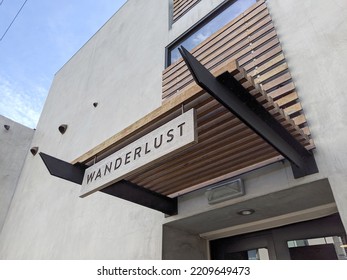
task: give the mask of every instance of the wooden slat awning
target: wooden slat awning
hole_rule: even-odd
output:
[[[198,143],[191,147],[153,165],[142,169],[124,179],[154,192],[173,197],[191,190],[202,187],[227,177],[238,175],[242,173],[284,158],[276,150],[249,128],[216,100],[198,86],[193,83],[178,95],[173,97],[156,110],[152,112],[74,161],[73,163],[90,163],[97,154],[100,159],[119,149],[171,119],[192,108],[196,110],[197,118]],[[240,67],[236,61],[232,60],[224,63],[213,70],[213,74],[217,77],[226,71],[235,77],[242,85],[248,91],[261,103],[282,126],[286,128],[295,139],[308,149],[313,147],[309,138],[286,114],[278,105],[257,86],[252,78]]]
[[[238,64],[246,71],[248,75],[254,79],[255,83],[259,84],[266,94],[272,98],[286,114],[292,118],[296,125],[300,126],[306,134],[310,137],[310,132],[299,99],[294,83],[292,78],[273,22],[269,11],[264,0],[260,0],[222,28],[207,38],[192,50],[191,52],[204,66],[212,71],[226,61],[236,60]],[[185,90],[185,88],[191,84],[193,80],[183,60],[179,60],[165,69],[162,76],[162,97],[164,102]]]
[[[197,143],[163,158],[118,177],[115,181],[103,185],[98,190],[171,215],[177,213],[177,196],[241,174],[287,158],[291,161],[294,177],[304,176],[317,171],[313,156],[309,152],[312,169],[306,171],[306,164],[302,164],[307,157],[301,157],[314,147],[303,111],[268,10],[264,1],[260,0],[246,11],[192,50],[192,56],[208,73],[211,79],[221,83],[233,95],[233,90],[228,87],[228,82],[233,81],[241,91],[253,100],[254,109],[249,107],[254,112],[260,108],[271,120],[277,134],[281,134],[279,143],[284,139],[305,153],[297,153],[301,165],[293,164],[295,160],[262,134],[235,110],[217,94],[202,85],[203,89],[195,83],[187,62],[181,59],[163,70],[162,105],[158,108],[79,157],[70,164],[41,153],[41,156],[52,175],[80,184],[81,177],[88,167],[98,162],[187,111],[194,108],[197,116]]]

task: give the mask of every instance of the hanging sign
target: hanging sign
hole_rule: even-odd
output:
[[[150,166],[176,152],[180,151],[197,142],[196,119],[195,109],[191,109],[181,115],[124,147],[106,158],[86,169],[83,180],[80,197],[84,197],[90,194],[106,187],[116,182],[121,180],[135,172],[139,172],[142,168]]]

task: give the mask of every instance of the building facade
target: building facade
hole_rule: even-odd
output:
[[[31,142],[35,131],[15,122],[3,116],[0,116],[1,135],[0,142],[0,154],[1,152],[0,171],[1,184],[0,191],[0,232],[4,224],[16,189],[16,188],[22,169],[24,161],[29,151]]]
[[[28,153],[0,237],[0,259],[321,259],[346,259],[347,197],[347,173],[345,135],[346,75],[344,69],[347,59],[346,24],[347,8],[345,1],[251,0],[226,1],[222,0],[152,0],[148,1],[128,0],[118,12],[57,72],[31,144],[39,153]],[[191,118],[179,121],[192,111],[194,138],[174,149],[170,145],[187,132],[185,128]],[[125,173],[114,175],[118,168],[122,157]]]

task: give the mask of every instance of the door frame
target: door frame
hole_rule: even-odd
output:
[[[269,259],[290,260],[290,254],[287,241],[292,240],[308,239],[329,236],[346,236],[346,233],[339,215],[337,213],[326,217],[298,223],[283,226],[271,229],[245,234],[213,240],[210,241],[210,249],[211,259],[224,259],[225,254],[260,248],[268,248]]]

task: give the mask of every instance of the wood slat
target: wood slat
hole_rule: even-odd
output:
[[[250,20],[258,14],[266,10],[266,5],[262,5],[254,9],[257,11],[256,15],[248,14],[244,17],[240,16],[235,19],[229,24],[225,27],[218,31],[213,35],[208,38],[201,43],[192,50],[191,51],[195,56],[199,57],[199,55],[209,50],[209,48],[217,44],[224,38],[229,35],[231,39],[237,37],[241,31],[244,32],[247,30],[247,26],[245,26],[245,21]],[[177,73],[181,68],[185,66],[185,64],[182,58],[181,58],[176,62],[167,67],[163,72],[163,80],[169,77],[173,74]],[[263,17],[269,14],[266,11],[262,16]]]
[[[280,86],[280,83],[278,83],[279,87],[278,89],[274,90],[267,94],[270,96],[275,100],[279,99],[279,98],[283,97],[292,92],[295,90],[295,87],[293,82],[290,82],[282,86]]]
[[[290,106],[283,109],[285,113],[289,116],[296,114],[302,111],[302,108],[301,103],[297,103],[295,104]]]
[[[188,193],[205,187],[210,186],[214,184],[243,174],[269,165],[279,161],[283,160],[283,156],[276,156],[274,157],[265,159],[265,160],[258,162],[256,162],[245,167],[241,167],[236,170],[237,171],[232,171],[210,179],[204,180],[203,182],[197,183],[193,185],[187,186],[184,189],[168,194],[168,196],[173,198],[179,196],[183,195]]]
[[[294,123],[285,112],[281,110],[278,104],[273,101],[271,97],[267,95],[257,83],[255,83],[255,80],[247,74],[245,70],[240,69],[239,73],[236,77],[245,81],[249,82],[253,84],[254,90],[251,91],[251,94],[272,114],[293,136],[295,138],[305,146],[309,144],[309,139],[298,126],[295,125],[295,121]],[[297,100],[297,95],[293,93],[287,97],[280,101],[283,103],[280,105],[284,106]]]
[[[306,135],[310,135],[311,133],[309,129],[310,128],[306,126],[301,129],[305,132]]]
[[[174,1],[173,10],[173,22],[175,22],[181,17],[195,5],[199,2],[201,1],[199,0],[186,0],[176,1],[176,0]]]
[[[237,147],[230,144],[230,150],[223,150],[220,154],[213,153],[209,153],[207,157],[203,156],[185,164],[182,168],[174,170],[167,174],[166,176],[159,178],[158,177],[154,180],[147,184],[148,188],[154,191],[162,193],[167,189],[171,189],[170,185],[184,183],[188,177],[190,181],[190,179],[197,174],[202,174],[205,172],[210,172],[211,168],[218,167],[223,169],[223,164],[228,164],[232,161],[236,161],[241,158],[250,153],[260,151],[254,147],[258,146],[262,149],[268,148],[268,144],[261,142],[259,138],[258,141],[252,141],[248,143],[242,142],[242,146]],[[170,190],[171,193],[176,190]]]
[[[239,59],[238,60],[239,65],[243,67],[248,71],[249,69],[246,65],[255,61],[257,63],[253,66],[256,66],[260,64],[264,61],[268,59],[268,57],[270,57],[275,54],[277,54],[283,50],[279,44],[279,41],[277,37],[273,37],[275,38],[271,40],[265,44],[255,50],[251,50],[247,55]]]
[[[245,171],[284,158],[267,143],[218,102],[195,84],[185,64],[181,59],[163,71],[163,105],[157,109],[89,151],[72,162],[86,163],[95,156],[100,154],[104,155],[125,144],[138,138],[176,116],[185,110],[195,108],[197,115],[197,125],[198,143],[183,151],[173,154],[169,159],[160,161],[135,173],[130,174],[126,179],[150,190],[166,195],[174,195],[205,184],[229,174],[237,175]],[[195,48],[192,52],[215,76],[227,71],[237,79],[248,92],[253,95],[262,106],[298,141],[304,146],[309,149],[314,147],[303,111],[273,24],[264,1],[259,1],[244,13]],[[177,0],[174,4],[178,15],[188,5],[194,1]]]
[[[298,94],[295,92],[293,92],[289,94],[282,98],[277,101],[277,104],[281,107],[286,106],[287,104],[292,102],[298,100]]]
[[[187,159],[197,156],[202,153],[204,149],[209,149],[210,147],[214,147],[218,146],[221,139],[230,139],[230,137],[239,137],[238,133],[243,133],[247,130],[251,132],[245,125],[236,118],[228,111],[225,111],[220,114],[216,113],[216,115],[209,118],[207,122],[201,122],[201,117],[198,121],[198,133],[199,143],[193,148],[188,151],[183,152],[172,157],[170,161],[155,168],[150,168],[141,174],[146,180],[153,173],[156,177],[160,171],[167,170],[172,167],[179,164],[184,164]],[[211,125],[209,128],[209,123]]]
[[[189,186],[212,178],[215,176],[219,176],[226,173],[246,166],[254,163],[274,156],[279,154],[270,147],[265,148],[265,143],[263,149],[258,149],[252,148],[249,150],[245,150],[241,155],[241,153],[237,156],[235,155],[233,159],[227,158],[226,156],[220,160],[213,162],[207,166],[202,167],[198,170],[195,170],[192,172],[187,173],[183,176],[174,181],[166,182],[161,185],[156,185],[154,188],[148,187],[150,189],[161,193],[167,195]]]
[[[185,10],[189,8],[192,3],[200,1],[198,0],[186,0],[184,1],[183,1],[179,4],[175,6],[174,4],[174,9],[173,11],[174,17],[181,13],[185,12]]]
[[[179,158],[174,159],[170,164],[165,164],[165,169],[161,166],[146,172],[146,176],[141,175],[134,178],[139,184],[144,185],[150,184],[155,185],[160,182],[166,181],[170,178],[175,178],[176,175],[180,173],[185,173],[193,168],[198,168],[198,164],[208,163],[214,160],[214,156],[221,156],[221,153],[229,152],[233,155],[237,150],[241,150],[247,145],[249,146],[256,141],[262,141],[259,137],[246,128],[241,128],[240,133],[232,135],[229,132],[229,136],[224,138],[222,142],[217,141],[214,142],[208,141],[208,143],[202,143],[190,153],[186,153]],[[223,143],[224,147],[220,145]],[[233,145],[234,141],[236,145]],[[238,147],[237,144],[241,144]]]
[[[287,72],[280,76],[275,78],[271,80],[261,84],[262,89],[266,92],[270,92],[269,93],[271,96],[271,91],[276,89],[280,86],[291,81],[291,76],[289,72]]]
[[[225,44],[221,47],[217,48],[210,48],[204,56],[198,56],[197,59],[206,67],[210,69],[215,65],[217,65],[224,60],[226,56],[230,56],[235,53],[234,59],[239,58],[245,51],[241,52],[241,50],[248,46],[249,46],[250,40],[256,37],[260,38],[262,36],[267,32],[272,29],[273,29],[273,25],[268,25],[267,29],[262,29],[257,32],[255,32],[248,36],[244,36],[244,39],[241,41],[235,40],[231,40]],[[190,74],[185,64],[183,64],[181,68],[173,75],[163,80],[163,91],[166,91],[176,84],[178,79],[180,82],[187,77],[191,80]]]
[[[255,80],[255,83],[259,84],[269,79],[270,79],[275,76],[282,72],[283,72],[288,69],[288,66],[286,62],[278,66],[265,73],[262,75],[255,77],[254,82]]]
[[[209,153],[210,155],[205,161],[214,161],[216,155],[220,157],[220,152],[224,153],[230,151],[230,149],[224,149],[223,145],[218,145],[219,141],[211,141],[210,139],[201,140],[200,144],[189,150],[189,152],[183,153],[178,157],[167,163],[164,163],[156,168],[147,171],[145,177],[143,173],[136,176],[142,180],[138,182],[145,185],[161,181],[163,177],[169,176],[174,172],[181,170],[183,172],[187,171],[186,167],[194,163],[199,164],[205,158],[205,154]],[[230,131],[219,131],[220,136],[214,136],[213,139],[221,139],[223,136],[223,144],[235,147],[232,154],[236,154],[235,151],[242,151],[244,146],[237,147],[236,145],[232,145],[233,142],[238,141],[242,144],[249,145],[257,141],[263,141],[249,129],[239,123],[235,127],[227,129]],[[219,152],[211,156],[217,148]],[[248,139],[247,143],[242,142],[242,139]]]
[[[266,109],[271,110],[275,104],[286,110],[279,114],[276,110],[276,119],[281,120],[285,120],[287,116],[295,116],[294,124],[304,125],[306,118],[298,116],[303,114],[302,108],[297,96],[291,76],[275,31],[268,10],[263,0],[249,8],[246,12],[239,16],[207,39],[192,50],[192,53],[209,69],[217,68],[219,62],[231,59],[237,59],[240,66],[250,73],[250,76],[254,78],[254,83],[260,84],[263,91],[272,99],[268,100],[263,96],[259,99]],[[193,82],[188,71],[182,59],[163,71],[163,99],[170,98],[175,94],[178,94]],[[300,135],[303,131],[299,132],[295,130],[293,132],[297,138],[303,139]]]
[[[228,32],[223,32],[219,34],[211,40],[207,41],[202,44],[200,48],[193,49],[192,53],[203,63],[203,65],[205,61],[200,60],[207,59],[209,62],[208,57],[212,54],[212,58],[215,58],[216,56],[215,52],[220,48],[230,48],[238,43],[243,40],[247,39],[248,36],[258,30],[264,25],[270,22],[272,20],[268,15],[261,23],[261,25],[257,24],[253,26],[249,26],[242,25],[242,22],[239,22],[239,26],[237,25],[227,30]],[[181,58],[180,60],[176,62],[174,68],[167,68],[163,73],[163,86],[176,78],[175,77],[187,71],[185,64]],[[261,18],[266,16],[269,12],[264,12],[259,16],[261,20]],[[258,21],[259,17],[254,20]],[[248,39],[246,43],[250,43]],[[241,28],[238,27],[241,26]]]
[[[244,39],[251,33],[252,33],[262,27],[255,24],[259,21],[263,19],[263,25],[265,25],[271,21],[271,19],[268,15],[268,13],[265,9],[260,15],[256,15],[255,19],[253,19],[256,22],[246,27],[243,19],[237,22],[229,28],[223,31],[224,32],[219,31],[212,36],[207,39],[196,47],[191,51],[199,60],[204,58],[213,52],[220,47],[224,47],[226,43],[230,41],[235,44]],[[170,66],[163,71],[163,80],[170,78],[174,73],[174,75],[179,74],[180,69],[185,66],[184,62],[181,57],[175,64]],[[251,18],[248,20],[253,20]]]
[[[217,41],[219,33],[221,33],[225,31],[225,29],[231,28],[233,29],[229,29],[230,33],[236,28],[241,25],[244,21],[246,19],[253,16],[254,11],[255,11],[259,12],[259,8],[261,10],[266,9],[266,7],[263,0],[261,0],[256,3],[241,14],[229,23],[214,34],[216,36],[211,36],[205,40],[200,44],[193,49],[192,51],[195,56],[195,52],[199,51],[199,49],[204,47],[209,40],[215,40]],[[163,71],[163,77],[169,76],[177,70],[184,64],[182,58],[170,65]],[[243,21],[240,24],[239,21]]]
[[[242,42],[238,45],[230,49],[225,49],[223,55],[217,56],[214,60],[207,62],[203,60],[201,64],[205,64],[205,67],[211,70],[218,66],[222,62],[226,59],[224,57],[236,59],[241,56],[251,51],[251,49],[260,45],[276,36],[276,33],[273,31],[268,34],[262,37],[251,46],[246,42]],[[163,93],[163,98],[171,95],[179,90],[182,90],[183,87],[190,84],[193,80],[191,76],[186,72],[189,76],[182,81],[178,79],[182,78],[180,77],[177,78],[179,82],[168,89],[164,86]],[[221,49],[214,54],[220,54]],[[262,35],[261,33],[256,35]]]
[[[182,6],[183,4],[184,6],[187,1],[188,0],[174,0],[173,7],[177,9],[178,8]]]
[[[272,67],[280,62],[284,61],[285,59],[283,53],[281,53],[275,57],[267,62],[263,64],[260,66],[256,66],[254,70],[248,74],[252,77],[259,75],[261,75],[264,71],[268,70]]]
[[[304,124],[305,122],[306,124],[306,119],[304,115],[300,115],[298,116],[293,118],[293,120],[295,124],[295,125],[300,126]]]
[[[174,10],[173,11],[174,15],[178,13],[184,9],[188,6],[193,2],[197,2],[200,0],[185,0],[183,1],[175,1],[174,6],[173,5]]]
[[[226,122],[217,119],[223,117],[223,113],[218,115],[218,104],[213,100],[206,100],[198,109],[199,142],[193,149],[170,160],[170,163],[162,164],[156,168],[152,168],[141,174],[129,179],[152,190],[166,193],[165,187],[159,187],[163,184],[171,190],[178,187],[169,187],[171,181],[175,181],[177,177],[181,179],[189,174],[189,179],[193,175],[189,173],[199,169],[201,171],[201,166],[208,165],[211,167],[210,161],[216,162],[220,165],[219,160],[224,160],[228,155],[236,157],[239,150],[242,158],[245,149],[249,150],[254,147],[262,150],[260,142],[264,142],[256,135],[251,135],[247,136],[243,135],[247,130],[246,126],[236,133],[235,128],[226,129],[227,126],[238,122],[238,118],[233,118],[232,121]],[[257,98],[264,98],[264,102],[271,103],[269,104],[274,107],[274,110],[278,110],[278,106],[272,105],[272,100],[261,91]],[[240,71],[236,76],[244,81],[244,84],[250,81],[242,75],[246,75],[245,71]],[[228,138],[225,133],[232,133],[233,139]],[[205,130],[201,130],[202,125],[209,125]],[[251,143],[246,141],[253,138],[257,139]],[[260,89],[255,85],[253,85],[254,90]],[[225,108],[221,107],[226,115]],[[203,135],[203,131],[207,134]],[[207,120],[202,119],[207,117]]]
[[[229,166],[221,166],[221,168],[217,168],[208,170],[209,172],[204,173],[195,175],[194,176],[190,176],[190,180],[185,182],[170,186],[167,186],[166,190],[163,190],[163,194],[168,196],[173,193],[179,192],[180,190],[184,190],[188,188],[197,184],[201,184],[207,181],[223,175],[228,174],[226,172],[235,174],[233,175],[238,177],[240,170],[245,169],[250,166],[254,165],[256,166],[257,164],[274,157],[278,157],[278,155],[275,151],[269,150],[270,151],[265,150],[263,154],[259,152],[249,155],[246,158],[244,155],[243,159],[237,162],[233,165],[229,164]],[[237,170],[239,172],[233,172]]]

